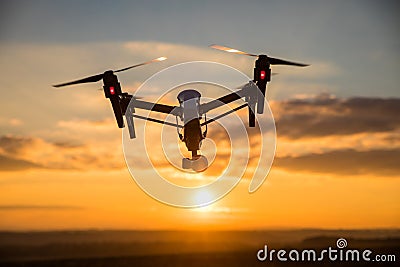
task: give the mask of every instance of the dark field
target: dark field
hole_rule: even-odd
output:
[[[316,266],[318,262],[279,262],[276,257],[272,261],[259,262],[256,257],[257,251],[267,245],[269,250],[289,249],[314,249],[318,252],[329,247],[336,249],[336,239],[345,238],[348,244],[347,249],[359,248],[361,251],[369,248],[373,253],[370,257],[377,254],[395,255],[397,262],[346,262],[323,260],[324,266],[397,266],[400,259],[400,230],[319,230],[311,229],[309,230],[289,230],[243,231],[196,232],[174,231],[69,231],[47,232],[0,232],[0,266],[140,266],[235,266]]]

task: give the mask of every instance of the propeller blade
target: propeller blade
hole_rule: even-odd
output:
[[[227,52],[239,54],[244,55],[256,57],[258,57],[258,55],[252,54],[245,52],[232,48],[218,45],[214,44],[209,46],[210,47],[219,50]]]
[[[92,76],[77,80],[65,83],[54,85],[52,86],[55,87],[57,87],[55,88],[71,85],[84,83],[88,83],[100,81],[103,77],[103,74],[98,74],[93,76]]]
[[[276,58],[270,57],[268,57],[268,60],[271,65],[289,65],[302,67],[309,66],[308,64],[299,63],[295,62],[288,61]]]
[[[214,44],[209,46],[210,47],[219,50],[232,53],[250,56],[254,57],[258,57],[259,55],[249,53],[245,52],[232,48],[224,46]],[[268,57],[269,63],[272,65],[289,65],[302,67],[309,66],[309,64],[306,64],[288,61],[281,59],[270,57]]]
[[[100,74],[99,74],[81,79],[65,83],[54,85],[52,86],[57,88],[60,87],[77,84],[86,83],[96,82],[101,80],[104,76],[104,73]],[[112,72],[121,72],[127,70],[144,65],[146,65],[155,62],[162,61],[168,59],[165,57],[161,57],[142,63],[131,66],[121,69]]]
[[[138,64],[124,68],[114,71],[115,73],[124,71],[137,67],[149,64],[156,62],[162,61],[168,59],[165,57],[160,57],[143,63]]]

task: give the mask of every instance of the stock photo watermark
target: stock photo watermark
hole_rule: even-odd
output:
[[[336,242],[336,247],[329,247],[320,251],[313,249],[302,249],[304,250],[294,249],[289,250],[283,249],[276,250],[274,249],[269,249],[266,244],[263,249],[260,249],[257,253],[257,260],[264,262],[272,262],[276,261],[281,262],[319,262],[328,260],[334,262],[338,261],[339,262],[396,262],[396,254],[374,254],[371,249],[346,249],[347,245],[347,240],[343,238],[339,238]]]

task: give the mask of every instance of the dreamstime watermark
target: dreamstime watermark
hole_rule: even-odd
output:
[[[268,174],[274,158],[276,137],[275,123],[270,108],[265,98],[257,101],[264,101],[264,114],[258,114],[253,105],[246,105],[245,99],[241,98],[235,101],[235,105],[240,105],[244,107],[241,118],[232,105],[217,105],[226,111],[216,110],[206,114],[202,114],[201,121],[217,119],[214,124],[209,124],[208,129],[202,126],[202,131],[207,131],[211,137],[215,131],[215,124],[222,127],[227,134],[228,138],[222,138],[217,135],[216,139],[204,139],[203,143],[213,149],[200,149],[201,153],[208,153],[209,163],[210,175],[199,173],[190,173],[179,166],[184,156],[180,153],[177,129],[173,128],[174,123],[182,123],[180,118],[172,112],[168,115],[160,118],[165,122],[169,122],[169,126],[161,127],[153,126],[154,122],[141,121],[135,118],[136,139],[130,139],[127,127],[123,132],[123,149],[126,162],[131,175],[140,188],[151,197],[163,203],[174,206],[187,208],[200,207],[210,204],[225,196],[238,184],[248,168],[250,159],[253,165],[247,175],[251,177],[248,189],[249,193],[253,193],[262,185]],[[179,64],[165,69],[155,74],[144,82],[134,93],[139,96],[145,96],[146,101],[154,103],[173,105],[179,107],[177,96],[182,90],[193,89],[201,94],[200,104],[211,102],[215,104],[221,96],[237,91],[239,87],[249,86],[245,89],[253,95],[243,96],[248,101],[261,93],[250,77],[229,66],[214,62],[199,61]],[[181,186],[172,182],[174,179],[209,179],[210,183],[200,186]],[[142,117],[153,117],[155,112],[140,110],[134,106],[134,97],[126,110],[132,110]],[[249,107],[256,116],[256,128],[248,128],[247,114]],[[257,144],[257,151],[250,154],[252,148],[250,143]],[[228,112],[229,116],[219,117],[223,112]],[[226,159],[226,164],[222,166],[220,158]]]
[[[277,250],[273,249],[269,250],[266,244],[263,249],[260,249],[257,253],[257,259],[260,261],[267,261],[272,262],[276,260],[283,262],[289,261],[296,262],[314,262],[327,260],[331,261],[350,262],[357,262],[361,261],[372,262],[395,262],[397,257],[393,254],[373,254],[373,250],[367,249],[362,250],[356,249],[346,249],[347,245],[347,240],[343,238],[339,238],[336,242],[336,248],[329,247],[320,251],[313,249],[307,249],[299,250],[295,249],[287,250],[283,249]]]

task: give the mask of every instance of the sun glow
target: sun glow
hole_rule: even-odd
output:
[[[196,203],[208,203],[213,200],[213,196],[209,191],[204,189],[199,192],[194,196]]]

